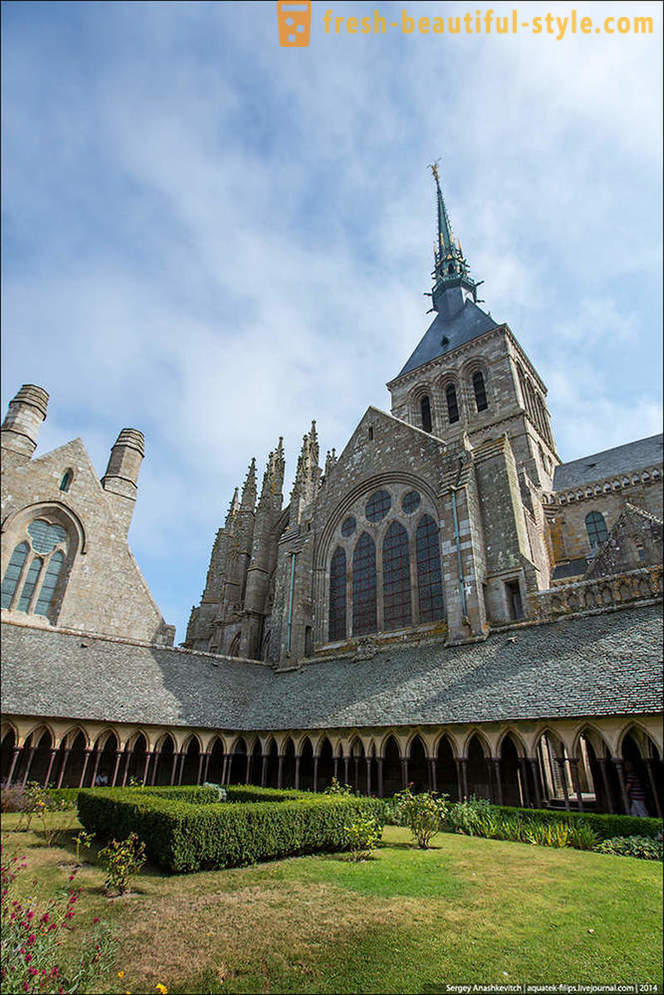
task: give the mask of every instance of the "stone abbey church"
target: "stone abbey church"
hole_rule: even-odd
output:
[[[662,436],[647,438],[562,464],[547,410],[545,385],[508,324],[497,322],[477,304],[477,285],[452,230],[435,168],[437,219],[432,301],[435,317],[401,370],[389,384],[391,411],[367,408],[341,454],[329,452],[322,467],[315,424],[304,437],[290,500],[283,502],[284,456],[280,439],[260,479],[254,460],[215,538],[202,597],[192,611],[183,646],[173,647],[174,629],[163,620],[127,543],[145,445],[140,430],[123,428],[100,481],[79,438],[33,459],[49,396],[41,386],[24,385],[11,402],[2,427],[2,588],[3,658],[2,781],[72,785],[146,783],[246,782],[322,790],[335,775],[364,793],[390,794],[410,781],[461,798],[474,794],[497,802],[623,812],[631,808],[624,763],[634,764],[651,815],[662,815]]]

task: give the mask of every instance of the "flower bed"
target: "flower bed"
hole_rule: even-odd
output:
[[[95,832],[99,839],[124,838],[134,831],[145,844],[148,858],[166,870],[179,873],[244,865],[291,855],[348,849],[348,840],[345,826],[360,814],[370,813],[383,825],[381,800],[365,798],[341,798],[297,792],[280,792],[280,800],[275,799],[276,792],[265,789],[230,787],[228,804],[206,798],[193,803],[163,789],[83,789],[78,796],[78,817],[86,830]],[[256,796],[267,800],[245,800]]]

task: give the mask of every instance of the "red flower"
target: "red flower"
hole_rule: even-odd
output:
[[[34,944],[36,938],[34,933],[28,937],[28,944]]]
[[[94,917],[96,918],[93,918],[92,923],[95,924],[99,922],[99,918],[98,917]]]

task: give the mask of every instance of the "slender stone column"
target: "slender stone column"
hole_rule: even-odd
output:
[[[333,759],[333,774],[334,778],[338,780],[338,759],[339,759],[336,755]]]
[[[202,778],[202,783],[206,783],[208,779],[208,771],[211,754],[209,751],[203,754],[204,760],[204,766]]]
[[[251,759],[252,755],[247,751],[246,759],[245,784],[249,784],[250,779],[251,765]]]
[[[172,787],[175,783],[177,766],[180,754],[174,750],[171,771],[170,784]]]
[[[82,788],[84,784],[86,774],[90,756],[92,750],[85,748],[85,756],[81,775],[79,781],[79,788]]]
[[[366,787],[367,795],[370,796],[371,794],[371,757],[365,757],[366,773]]]
[[[541,808],[542,802],[539,786],[539,771],[537,757],[527,757],[527,762],[530,767],[534,793],[534,803],[536,808]]]
[[[12,779],[18,758],[22,750],[22,747],[14,746],[13,751],[12,760],[7,780],[7,787],[11,786]]]
[[[316,792],[318,791],[318,764],[319,760],[318,756],[313,756],[313,791]]]
[[[231,764],[230,762],[231,758],[228,753],[224,753],[223,756],[222,773],[221,784],[224,785],[228,783],[227,778],[230,778],[231,769]]]
[[[583,811],[584,810],[579,778],[578,773],[578,758],[568,758],[568,762],[570,767],[572,777],[572,781],[577,797],[577,803],[579,811]]]
[[[155,785],[158,769],[159,762],[161,754],[161,751],[154,750],[154,760],[152,773],[150,782],[151,786]]]
[[[601,772],[603,785],[606,798],[606,803],[610,814],[614,814],[615,808],[607,772],[607,758],[599,758],[597,761]]]
[[[459,758],[455,758],[455,763],[457,779],[457,786],[458,800],[460,803],[463,799],[462,777],[461,768],[461,761]]]
[[[261,773],[261,787],[265,787],[266,783],[267,774],[268,754],[262,754]]]
[[[283,783],[283,766],[284,756],[281,754],[279,754],[278,759],[278,767],[277,788],[281,790]]]
[[[656,762],[652,757],[648,757],[645,761],[652,794],[655,805],[656,813],[658,818],[662,818],[662,811],[658,795],[656,779],[653,768]]]
[[[122,787],[125,787],[132,753],[133,751],[131,748],[127,747],[125,751],[126,756],[123,775],[122,780]]]
[[[383,770],[383,757],[376,757],[377,770],[378,792],[378,797],[384,797]]]
[[[437,768],[436,759],[436,757],[429,758],[429,769],[430,789],[433,793],[437,791]]]
[[[349,757],[345,755],[343,759],[344,765],[344,783],[348,784],[349,776]]]
[[[94,764],[91,782],[91,787],[94,787],[96,784],[96,780],[100,761],[101,757],[101,752],[95,745],[95,762]]]
[[[112,778],[111,787],[115,787],[116,785],[117,777],[119,769],[119,766],[122,754],[122,751],[118,749],[116,752],[116,759],[113,776]]]
[[[464,798],[467,798],[469,794],[467,768],[468,763],[467,758],[461,758],[460,761],[462,782],[463,790],[463,794]]]
[[[503,797],[501,771],[501,759],[498,757],[494,757],[490,759],[490,765],[493,769],[494,779],[496,788],[496,792],[495,796],[499,805],[503,806]]]
[[[152,757],[152,751],[146,751],[146,757],[143,771],[142,780],[144,785],[147,784],[148,773],[150,761]]]
[[[518,756],[518,763],[519,769],[521,776],[521,780],[524,804],[527,807],[532,807],[531,798],[531,794],[528,781],[528,765],[525,757]]]
[[[568,790],[565,764],[567,758],[563,757],[557,757],[555,758],[560,770],[561,783],[564,797],[565,809],[569,811],[570,809],[570,803]]]
[[[300,765],[301,757],[298,755],[296,755],[295,760],[295,782],[294,784],[295,790],[299,790],[300,780]]]
[[[24,787],[27,782],[34,755],[36,751],[36,747],[32,746],[29,749],[29,754],[27,763],[22,782],[22,787]],[[51,752],[57,752],[56,750]]]
[[[408,758],[401,758],[401,764],[402,786],[404,790],[408,787],[409,783],[408,778]]]
[[[57,789],[61,788],[62,784],[71,749],[65,747],[64,752],[63,759],[57,783]]]
[[[617,771],[625,814],[630,814],[630,809],[629,800],[627,796],[624,775],[624,762],[622,758],[613,757],[612,759]]]
[[[353,764],[354,770],[353,777],[354,781],[353,786],[356,791],[359,791],[359,757],[354,755],[353,760]]]
[[[199,761],[198,765],[197,774],[196,784],[199,785],[201,784],[201,777],[203,764],[206,754],[201,752],[199,755]]]
[[[52,769],[55,759],[57,752],[55,749],[51,749],[49,763],[44,783],[46,788],[48,786],[51,774]]]

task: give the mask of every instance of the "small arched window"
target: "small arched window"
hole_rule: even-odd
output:
[[[603,515],[597,511],[592,511],[585,517],[585,522],[588,538],[591,548],[598,548],[605,542],[608,537],[608,529]]]
[[[60,482],[59,486],[59,490],[63,492],[68,492],[70,488],[73,478],[73,474],[71,470],[67,470],[63,475]]]
[[[12,600],[16,592],[21,574],[29,551],[28,543],[24,541],[19,544],[14,550],[11,557],[2,583],[1,600],[1,606],[6,609],[10,608]]]
[[[331,561],[330,574],[329,605],[329,637],[330,641],[346,638],[346,553],[341,547],[337,547]]]
[[[423,430],[430,433],[432,430],[432,423],[430,399],[428,395],[424,395],[420,400],[421,418],[422,426]]]
[[[375,543],[365,531],[360,538],[353,553],[353,635],[372,633],[377,630],[377,584]]]
[[[488,408],[488,404],[484,380],[482,372],[478,370],[473,374],[472,381],[477,411],[480,412]]]
[[[454,384],[449,384],[446,389],[446,396],[448,415],[448,419],[451,425],[459,421],[459,413],[456,389]]]

